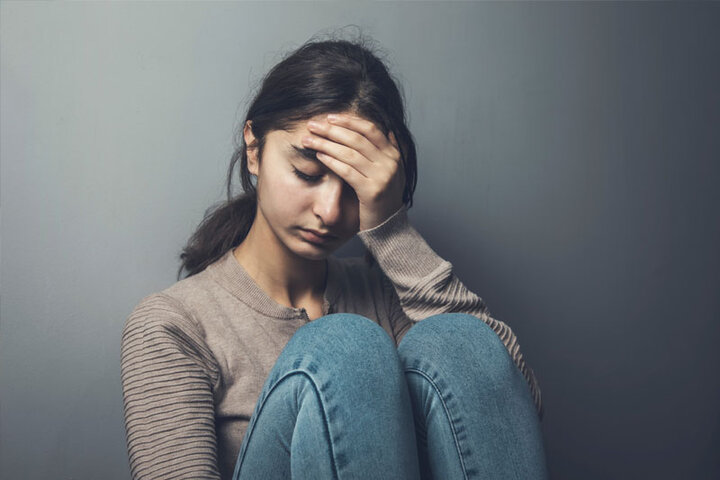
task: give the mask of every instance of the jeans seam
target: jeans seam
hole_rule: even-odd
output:
[[[425,378],[437,393],[443,406],[443,409],[449,422],[451,430],[458,454],[464,477],[466,479],[468,478],[467,471],[453,420],[450,415],[448,407],[442,394],[435,381],[425,372],[416,368],[408,368],[404,370],[407,373],[416,373]]]
[[[295,370],[293,371],[287,372],[275,382],[271,388],[269,388],[260,405],[260,407],[257,412],[258,419],[271,393],[287,378],[297,374],[304,375],[308,378],[319,401],[321,407],[323,420],[328,437],[328,443],[330,446],[330,456],[334,477],[335,479],[339,478],[339,475],[335,459],[335,448],[329,426],[326,409],[318,388],[312,376],[303,370]],[[238,462],[243,463],[247,447],[243,453],[242,458],[238,459]],[[240,469],[233,476],[234,480],[240,472]],[[248,436],[248,445],[250,440]],[[247,434],[253,432],[245,432]]]

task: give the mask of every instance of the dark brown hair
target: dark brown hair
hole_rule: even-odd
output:
[[[329,112],[351,111],[376,123],[386,136],[392,130],[397,141],[402,158],[406,181],[402,202],[410,209],[416,184],[416,149],[412,135],[407,127],[403,96],[385,64],[371,51],[370,40],[361,36],[356,40],[331,39],[322,41],[311,39],[289,54],[271,69],[263,79],[260,89],[251,102],[244,120],[236,135],[235,148],[227,173],[227,200],[213,206],[206,211],[204,218],[180,254],[181,265],[176,276],[179,280],[184,269],[188,277],[198,273],[244,240],[254,220],[257,206],[256,190],[247,167],[247,155],[243,132],[244,126],[248,120],[258,148],[258,159],[261,159],[266,136],[270,131],[291,129],[295,123]],[[243,194],[232,196],[232,173],[239,160],[239,173]],[[372,264],[373,258],[367,251],[366,258]]]

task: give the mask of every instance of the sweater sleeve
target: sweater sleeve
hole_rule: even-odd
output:
[[[406,204],[378,226],[358,232],[358,236],[376,260],[383,274],[383,284],[392,325],[397,344],[414,323],[434,314],[456,312],[467,313],[475,316],[487,324],[497,333],[529,385],[538,414],[542,419],[543,411],[540,388],[534,373],[525,361],[514,333],[508,325],[492,317],[484,301],[464,285],[453,272],[453,265],[439,256],[409,222]]]
[[[219,369],[197,326],[178,301],[162,293],[156,293],[142,299],[127,319],[123,331],[121,347],[121,372],[127,445],[132,479],[220,479],[217,461],[213,388],[219,377]]]

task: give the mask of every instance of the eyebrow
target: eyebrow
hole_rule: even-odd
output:
[[[319,161],[316,156],[317,150],[310,149],[297,146],[291,144],[292,149],[288,149],[289,154],[297,158],[303,158],[309,161],[311,161],[322,165],[322,162]]]

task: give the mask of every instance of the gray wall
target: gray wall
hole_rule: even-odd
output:
[[[287,51],[322,29],[354,23],[381,42],[407,94],[411,128],[419,146],[419,181],[410,220],[439,254],[454,263],[457,275],[487,302],[493,314],[513,327],[542,387],[546,411],[543,427],[553,479],[720,478],[720,249],[719,181],[720,135],[720,4],[688,3],[361,3],[354,6],[310,3],[98,3],[3,2],[1,8],[1,326],[0,478],[127,479],[119,372],[120,333],[125,317],[141,297],[174,283],[179,250],[210,205],[222,198],[222,184],[246,98],[264,73]],[[341,250],[340,256],[359,252],[357,238]]]

